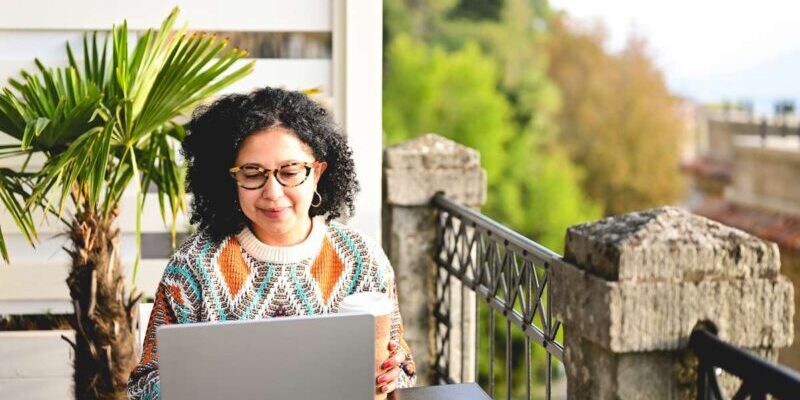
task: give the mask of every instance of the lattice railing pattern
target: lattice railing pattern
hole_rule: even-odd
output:
[[[563,360],[564,347],[557,339],[561,325],[553,316],[549,300],[550,271],[562,264],[561,256],[478,213],[448,200],[442,195],[437,195],[433,201],[437,209],[437,240],[435,249],[436,275],[436,300],[433,313],[436,321],[435,370],[441,382],[451,383],[457,380],[459,371],[452,371],[453,358],[451,342],[458,340],[464,344],[470,329],[477,330],[482,322],[475,306],[472,311],[466,307],[470,294],[488,307],[489,360],[494,360],[497,354],[495,332],[495,314],[502,315],[505,323],[505,372],[511,371],[513,357],[524,357],[527,398],[531,398],[531,344],[536,343],[546,350],[545,398],[551,398],[552,358]],[[525,343],[523,354],[514,354],[512,347],[512,329],[517,329],[524,333]],[[495,393],[495,362],[491,361],[489,365],[487,393]],[[475,340],[474,370],[478,371],[478,363],[481,356],[479,340]],[[505,373],[506,394],[510,397],[513,374]],[[470,311],[474,313],[474,327],[466,327],[463,323]],[[463,376],[464,366],[469,360],[461,358],[461,380],[471,378]],[[452,337],[457,330],[459,337]],[[452,318],[457,313],[460,318]],[[462,356],[469,352],[461,351]]]

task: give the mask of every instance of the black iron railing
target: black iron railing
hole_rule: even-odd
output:
[[[524,391],[525,399],[531,399],[533,390],[543,386],[545,399],[551,399],[554,370],[553,357],[562,363],[564,348],[557,340],[561,324],[553,318],[549,301],[550,271],[562,264],[561,256],[482,215],[449,200],[441,193],[433,198],[433,204],[438,212],[435,258],[437,274],[436,301],[433,314],[436,321],[435,361],[434,370],[440,383],[452,383],[458,380],[479,380],[479,376],[466,376],[467,364],[474,363],[474,374],[481,374],[481,365],[485,365],[482,386],[494,399],[497,391],[496,376],[504,375],[506,398],[510,399],[513,391]],[[451,353],[451,342],[456,339],[463,345],[469,344],[471,335],[475,353],[468,348],[461,349],[460,371],[453,371],[450,364],[455,355]],[[532,347],[534,343],[544,349],[543,362],[544,371],[538,375],[533,374]],[[505,351],[497,355],[497,318],[504,325]],[[511,370],[524,368],[524,382],[519,382],[523,372],[515,373]],[[476,306],[470,308],[470,299],[476,299]],[[488,354],[482,354],[481,349],[488,346]],[[451,337],[457,331],[460,337]],[[522,346],[515,345],[515,342],[523,342]],[[474,354],[473,360],[466,354]]]
[[[699,359],[697,389],[698,399],[705,400],[724,400],[717,377],[722,371],[735,376],[741,380],[741,385],[732,398],[737,399],[744,399],[748,398],[753,400],[766,399],[768,394],[777,399],[800,399],[800,376],[797,372],[764,359],[723,341],[719,339],[717,335],[705,328],[698,328],[692,334],[690,340],[690,346]]]

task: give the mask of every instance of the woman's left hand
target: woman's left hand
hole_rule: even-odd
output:
[[[400,373],[402,373],[400,364],[405,360],[405,356],[401,348],[393,341],[389,343],[388,348],[390,352],[390,356],[381,365],[381,369],[384,373],[376,378],[376,393],[389,393],[393,391],[397,388],[397,383]]]

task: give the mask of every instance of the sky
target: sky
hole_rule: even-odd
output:
[[[607,46],[611,50],[620,50],[632,32],[646,39],[651,54],[664,73],[670,88],[676,93],[701,102],[746,99],[755,102],[756,112],[770,112],[774,101],[783,99],[800,100],[800,1],[786,0],[727,0],[680,0],[666,1],[644,0],[550,0],[551,7],[564,10],[583,24],[600,20],[605,26],[609,35]]]

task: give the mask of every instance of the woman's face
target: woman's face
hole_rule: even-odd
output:
[[[270,171],[266,182],[262,188],[250,190],[237,186],[239,203],[244,214],[250,221],[253,232],[263,242],[270,245],[286,246],[299,243],[305,239],[311,226],[309,212],[319,180],[327,165],[323,162],[313,168],[305,181],[300,185],[293,187],[282,186],[275,178],[274,172]],[[283,127],[277,126],[252,134],[246,138],[239,148],[234,166],[253,165],[272,170],[277,169],[290,163],[305,162],[311,164],[315,160],[310,148],[296,137],[292,131]]]

